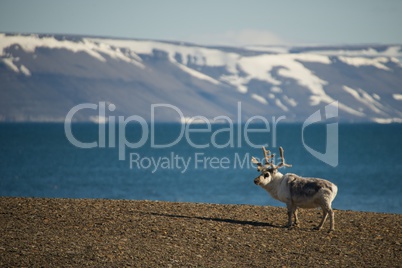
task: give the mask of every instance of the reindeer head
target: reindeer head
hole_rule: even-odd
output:
[[[257,171],[261,173],[259,176],[254,179],[254,183],[257,185],[266,185],[271,181],[273,176],[277,173],[278,169],[282,167],[289,167],[293,166],[285,163],[284,155],[284,151],[282,147],[279,148],[281,160],[281,162],[279,165],[275,165],[274,162],[275,154],[270,154],[270,151],[265,149],[265,147],[262,147],[264,155],[265,160],[265,164],[263,165],[254,157],[252,157],[251,162],[257,165]]]

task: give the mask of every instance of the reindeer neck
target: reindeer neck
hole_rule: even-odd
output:
[[[274,175],[276,176],[273,176],[273,179],[276,180],[281,180],[283,176],[283,174],[282,173],[277,171],[278,172]]]
[[[274,196],[275,199],[277,195],[276,191],[279,189],[279,184],[282,182],[283,174],[279,172],[277,172],[272,178],[270,182],[266,185],[263,187]]]

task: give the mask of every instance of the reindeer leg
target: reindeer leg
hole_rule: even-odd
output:
[[[328,214],[327,209],[326,210],[323,206],[322,211],[323,209],[323,215],[322,219],[320,223],[317,227],[313,228],[316,230],[320,230],[322,227],[326,219]]]
[[[294,212],[294,216],[295,220],[294,225],[297,226],[299,225],[298,216],[298,209],[296,208]]]
[[[334,224],[335,226],[334,213],[332,209],[331,207],[329,211],[330,221],[330,228],[329,232],[334,231],[335,229]]]
[[[293,216],[295,213],[296,208],[293,207],[292,204],[287,204],[288,214],[288,224],[284,227],[291,228],[293,224],[292,220]]]
[[[293,217],[292,213],[293,214],[292,210],[288,210],[288,222],[286,226],[284,227],[289,228],[293,227],[292,226],[292,215]]]

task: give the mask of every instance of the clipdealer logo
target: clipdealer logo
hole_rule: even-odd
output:
[[[338,119],[338,102],[336,101],[325,106],[324,109],[323,115],[321,115],[321,111],[318,110],[308,117],[303,124],[302,129],[302,142],[306,150],[315,157],[325,163],[333,167],[338,166],[339,152],[339,135],[338,137],[339,129],[338,122],[328,123],[326,125],[326,137],[325,154],[315,150],[306,144],[305,141],[304,131],[306,127],[314,123],[321,123],[331,119],[334,120]]]
[[[72,145],[82,149],[99,148],[118,148],[118,159],[124,161],[127,155],[127,149],[136,149],[142,147],[148,142],[152,149],[172,148],[184,139],[188,145],[195,149],[214,148],[239,148],[246,146],[259,149],[263,146],[276,147],[277,139],[277,123],[287,118],[284,116],[272,117],[270,122],[266,117],[258,115],[252,116],[245,121],[242,119],[241,102],[237,104],[237,117],[234,121],[227,116],[222,115],[209,119],[203,116],[185,117],[182,111],[176,106],[169,104],[152,104],[150,114],[152,118],[149,122],[139,115],[132,115],[128,117],[111,115],[116,108],[114,104],[99,101],[99,104],[87,103],[76,105],[67,113],[64,124],[64,129],[66,137]],[[171,151],[169,155],[155,157],[142,155],[138,152],[129,152],[129,163],[130,169],[142,169],[149,170],[153,173],[165,169],[176,169],[183,173],[187,171],[190,167],[204,169],[209,168],[218,169],[241,168],[254,168],[249,154],[240,155],[236,153],[231,157],[222,157],[210,156],[195,150],[194,154],[190,156],[183,156]],[[319,110],[314,113],[304,122],[302,130],[302,142],[307,151],[320,160],[332,166],[336,166],[338,162],[338,154],[337,145],[338,133],[337,123],[327,125],[327,151],[323,154],[314,150],[304,142],[304,129],[308,126],[323,120]],[[83,142],[77,139],[73,134],[71,125],[75,115],[84,109],[97,110],[97,118],[103,120],[98,126],[98,139],[90,142]],[[167,143],[158,142],[155,128],[155,111],[166,111],[177,114],[181,121],[180,132],[174,140]],[[139,124],[140,128],[139,139],[134,142],[126,139],[127,125],[131,123]],[[254,133],[265,133],[271,136],[270,144],[254,144],[249,137]],[[337,102],[325,107],[326,118],[337,117]],[[198,144],[193,137],[199,133],[210,133],[210,141]],[[228,140],[218,142],[217,135],[224,132],[228,133]],[[221,122],[223,127],[213,131],[211,124]],[[255,123],[262,124],[263,128],[252,128]],[[116,125],[118,130],[116,134]]]

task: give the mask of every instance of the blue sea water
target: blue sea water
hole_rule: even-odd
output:
[[[74,139],[94,148],[77,148],[66,136],[63,124],[26,123],[2,123],[0,129],[0,196],[80,198],[96,198],[193,202],[285,206],[274,200],[261,188],[253,184],[253,180],[258,174],[255,168],[249,163],[251,156],[262,157],[262,151],[258,145],[256,149],[252,144],[268,144],[269,148],[278,155],[278,146],[284,146],[286,159],[293,167],[281,170],[282,174],[289,172],[308,177],[319,177],[327,179],[338,185],[339,191],[333,203],[334,209],[396,213],[402,213],[402,124],[381,125],[375,124],[339,124],[339,164],[334,167],[323,162],[309,153],[302,142],[302,124],[280,124],[266,132],[244,134],[245,125],[213,125],[209,131],[204,124],[184,132],[182,124],[154,124],[145,130],[139,125],[129,125],[123,132],[118,126],[76,123],[71,126]],[[325,125],[312,125],[304,130],[305,144],[318,151],[325,153],[327,130]],[[264,125],[247,128],[264,128]]]

